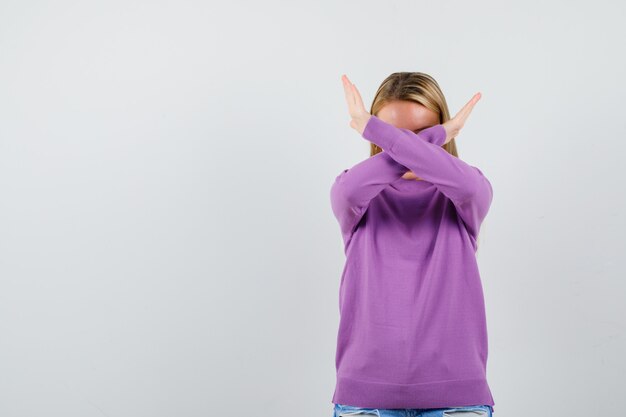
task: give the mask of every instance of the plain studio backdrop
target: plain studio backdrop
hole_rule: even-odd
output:
[[[107,1],[93,2],[2,0],[0,10],[0,416],[118,417],[191,416],[332,416],[339,285],[344,259],[339,229],[330,207],[329,189],[338,173],[369,156],[369,143],[351,129],[340,77],[344,72],[359,87],[368,110],[380,81],[395,71],[417,71],[431,74],[440,84],[453,115],[479,90],[482,96],[457,140],[460,159],[480,168],[494,186],[494,199],[480,233],[478,256],[485,296],[489,336],[488,376],[498,417],[610,415],[623,408],[626,338],[624,243],[625,61],[623,55],[625,4],[617,1],[429,2],[400,1],[296,2]]]

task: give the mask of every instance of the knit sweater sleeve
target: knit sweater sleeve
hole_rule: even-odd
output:
[[[407,129],[402,129],[385,122],[373,114],[368,121],[363,132],[362,137],[382,148],[386,154],[400,164],[408,168],[417,176],[435,185],[439,191],[452,201],[458,214],[465,224],[470,234],[477,236],[482,222],[486,216],[493,197],[493,192],[491,184],[483,174],[481,170],[448,153],[441,145],[446,141],[446,131],[442,124],[435,125],[429,128],[435,136],[432,141],[417,140],[419,135]]]
[[[358,163],[351,168],[345,169],[336,177],[331,187],[330,196],[332,210],[339,223],[344,243],[347,246],[359,222],[368,208],[370,201],[391,183],[401,178],[409,169],[392,158],[388,152],[382,151]],[[401,129],[406,134],[410,133],[422,141],[435,144],[442,141],[436,124],[423,130],[416,134],[407,129]]]

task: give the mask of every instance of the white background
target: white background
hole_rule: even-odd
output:
[[[339,229],[330,209],[329,190],[336,174],[369,156],[369,144],[350,128],[340,77],[344,72],[358,86],[368,109],[377,86],[393,71],[416,71],[430,73],[441,85],[453,115],[479,90],[483,95],[457,141],[461,159],[480,168],[494,186],[494,200],[480,233],[478,254],[488,317],[489,343],[488,380],[496,403],[494,416],[511,417],[535,415],[581,416],[614,414],[623,408],[626,338],[624,243],[625,62],[623,52],[625,5],[621,1],[425,2],[401,1],[294,2],[106,1],[0,1],[0,415],[4,417],[41,416],[332,416],[339,281],[344,259]]]

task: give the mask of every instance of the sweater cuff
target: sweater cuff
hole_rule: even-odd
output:
[[[445,142],[447,136],[447,132],[442,124],[437,124],[421,131],[420,133],[424,132],[424,131],[432,129],[434,138],[432,143],[439,146],[443,146]]]
[[[370,141],[384,150],[391,150],[394,144],[398,141],[401,136],[401,130],[390,124],[381,120],[376,115],[371,115],[367,122],[363,132],[362,137]],[[431,130],[433,131],[434,137],[431,143],[440,146],[444,144],[447,134],[445,129],[442,124],[437,124],[421,131],[417,136],[421,135],[423,132]]]
[[[384,122],[375,115],[371,115],[367,122],[363,132],[362,137],[370,141],[384,150],[390,150],[398,137],[391,134],[390,129],[394,127],[389,124]]]

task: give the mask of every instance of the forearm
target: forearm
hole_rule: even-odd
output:
[[[367,208],[371,200],[392,182],[399,179],[408,169],[396,162],[384,151],[356,164],[352,168],[343,170],[336,178],[331,187],[330,195],[332,210],[340,225],[344,237],[351,233],[356,224]]]

